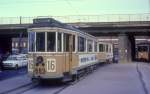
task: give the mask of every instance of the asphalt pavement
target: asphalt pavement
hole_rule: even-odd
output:
[[[88,75],[78,82],[75,82],[77,83],[66,85],[68,84],[60,85],[50,85],[52,84],[46,85],[39,85],[33,88],[31,88],[20,94],[150,94],[150,64],[142,63],[138,63],[134,62],[136,63],[115,64],[111,64],[103,66],[99,68],[94,72]],[[30,78],[26,75],[21,75],[23,76],[14,77],[6,80],[0,81],[0,91],[3,91],[19,87],[20,86],[27,85],[25,84],[31,83]]]
[[[126,64],[113,64],[103,67],[99,69],[95,72],[84,79],[78,83],[69,87],[65,89],[61,92],[58,94],[150,94],[150,66],[149,64],[139,63],[141,64],[133,63],[128,63]]]
[[[27,74],[27,68],[25,67],[21,67],[23,68],[15,69],[4,69],[4,70],[0,72],[0,81],[12,78],[13,77],[15,77]]]

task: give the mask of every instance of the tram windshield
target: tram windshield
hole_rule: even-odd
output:
[[[148,51],[148,46],[138,46],[138,51],[140,52],[144,51]]]
[[[45,32],[37,32],[36,35],[36,51],[43,52],[45,52]]]
[[[48,32],[47,35],[47,50],[48,52],[52,52],[56,51],[55,47],[56,48],[55,44],[56,46],[55,41],[55,36],[56,38],[55,32]]]
[[[39,52],[60,52],[64,51],[65,52],[69,52],[69,45],[70,47],[69,42],[72,46],[72,49],[70,50],[75,51],[75,34],[74,36],[73,34],[71,39],[71,34],[64,33],[64,36],[63,38],[62,36],[63,34],[58,32],[59,33],[53,32],[29,32],[29,52],[36,52],[34,51]],[[63,40],[63,44],[62,42]],[[56,47],[57,45],[57,49]]]
[[[34,52],[35,50],[35,32],[30,32],[29,31],[28,36],[29,40],[28,38],[29,44],[29,52]]]

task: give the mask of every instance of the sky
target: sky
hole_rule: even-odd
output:
[[[76,15],[92,15],[111,14],[130,14],[143,13],[147,13],[150,11],[149,2],[150,0],[0,0],[0,17],[13,17],[22,16],[27,17],[32,16],[30,17],[37,16],[59,16]]]

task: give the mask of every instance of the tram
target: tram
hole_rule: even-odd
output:
[[[94,69],[99,63],[104,62],[111,62],[113,57],[112,50],[112,44],[99,42],[96,37],[81,31],[72,26],[62,23],[52,18],[38,18],[33,20],[33,24],[28,28],[28,61],[29,59],[28,66],[28,72],[31,78],[34,79],[61,79],[62,81],[66,81],[72,79],[76,79],[77,76],[81,73],[85,71]]]
[[[137,49],[136,54],[137,60],[141,61],[145,61],[146,62],[150,61],[150,44],[148,43],[141,43],[136,45],[138,46],[136,47]]]

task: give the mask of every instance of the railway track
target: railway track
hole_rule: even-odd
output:
[[[139,75],[139,78],[143,88],[143,90],[145,94],[149,94],[148,89],[146,85],[146,82],[144,80],[142,72],[141,72],[139,63],[136,64],[136,69]]]
[[[31,83],[29,83],[24,85],[23,85],[16,88],[13,88],[13,89],[2,92],[0,94],[20,94],[27,91],[32,89],[36,87],[37,85],[38,87],[38,83],[33,83],[35,84]]]
[[[38,82],[32,83],[33,82],[26,84],[13,89],[2,92],[0,94],[22,94],[37,87],[40,85]],[[82,73],[79,78],[75,79],[77,80],[73,82],[68,82],[65,84],[60,88],[57,89],[59,90],[57,90],[53,93],[51,94],[58,94],[62,91],[68,87],[76,84],[87,77],[89,74],[97,70],[96,68],[95,70],[91,71],[86,71],[86,74],[85,71],[83,75]]]
[[[40,84],[39,83],[29,83],[10,90],[8,90],[0,93],[0,94],[22,94],[30,90],[34,89],[34,88],[38,87]],[[57,90],[54,93],[51,94],[59,94],[62,91],[68,87],[77,84],[80,81],[84,79],[85,79],[85,76],[83,76],[81,78],[73,82],[69,82],[61,87],[62,87]],[[87,75],[86,75],[87,76]]]

